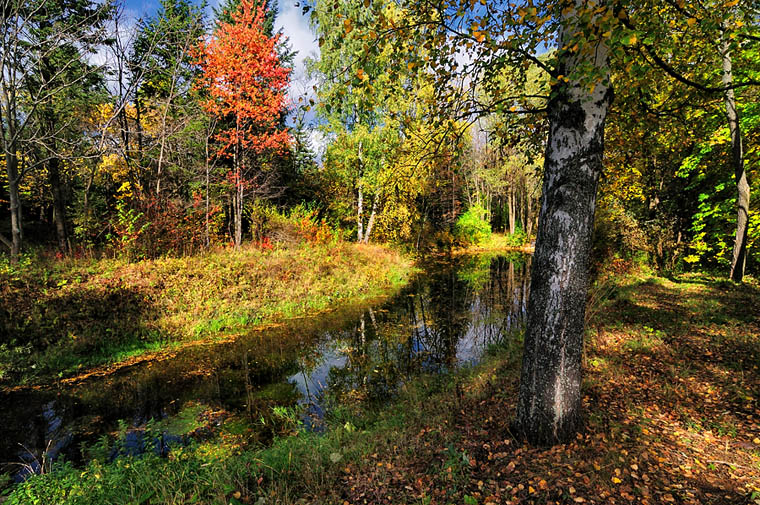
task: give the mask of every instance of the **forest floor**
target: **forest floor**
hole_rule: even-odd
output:
[[[9,388],[61,379],[72,380],[84,375],[108,373],[122,365],[153,358],[162,353],[177,351],[181,347],[226,338],[289,318],[313,314],[342,304],[376,297],[403,286],[413,269],[411,261],[382,246],[348,244],[339,241],[322,244],[299,243],[264,249],[248,246],[238,250],[222,249],[199,255],[132,262],[115,259],[90,260],[82,259],[29,259],[18,265],[0,264],[0,387]]]
[[[332,411],[325,433],[301,431],[296,418],[269,447],[247,448],[240,433],[218,413],[204,413],[215,436],[171,452],[168,458],[151,455],[108,463],[93,460],[84,470],[68,467],[26,482],[11,495],[9,503],[65,502],[70,503],[197,503],[254,504],[293,503],[382,504],[543,504],[547,503],[648,504],[760,504],[760,285],[752,279],[740,286],[704,275],[683,275],[673,279],[630,273],[597,284],[591,301],[584,368],[583,402],[586,426],[573,442],[548,448],[531,447],[512,437],[509,428],[517,397],[521,343],[515,337],[490,350],[482,363],[448,376],[430,376],[405,384],[397,399],[383,406],[347,405]]]
[[[614,284],[603,284],[590,314],[583,392],[586,426],[573,442],[549,448],[533,448],[514,439],[509,430],[517,396],[519,365],[516,355],[502,352],[453,387],[457,394],[438,394],[424,423],[406,429],[403,436],[394,436],[392,448],[374,455],[367,461],[347,466],[340,480],[342,498],[349,503],[546,503],[739,504],[760,503],[760,287],[754,280],[742,286],[700,275],[686,275],[673,279],[631,276]]]

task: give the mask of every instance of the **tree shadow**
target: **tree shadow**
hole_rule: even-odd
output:
[[[126,287],[113,283],[103,283],[98,285],[76,286],[53,289],[40,285],[1,297],[0,305],[3,315],[0,325],[0,344],[4,344],[7,352],[1,356],[4,380],[10,383],[34,381],[40,378],[66,376],[83,368],[120,360],[157,345],[164,337],[153,324],[159,314],[149,294],[137,287]]]
[[[498,384],[487,386],[471,397],[446,399],[452,420],[446,425],[430,426],[405,442],[415,453],[393,459],[393,472],[370,468],[364,479],[346,479],[350,500],[380,492],[383,496],[394,494],[394,502],[415,502],[424,493],[430,503],[538,503],[747,504],[755,500],[760,474],[760,427],[759,315],[753,308],[760,306],[758,289],[725,288],[720,284],[645,282],[619,291],[598,314],[587,351],[583,392],[586,429],[572,442],[547,448],[528,446],[511,437],[508,423],[514,416],[519,370],[503,369]]]
[[[739,286],[722,282],[689,282],[669,286],[656,283],[641,283],[632,287],[636,294],[611,302],[598,327],[597,343],[590,355],[585,393],[591,420],[590,429],[617,439],[628,452],[626,459],[648,460],[655,471],[650,471],[670,498],[682,503],[746,503],[760,473],[760,446],[752,442],[759,436],[760,408],[760,312],[760,290],[753,286]]]

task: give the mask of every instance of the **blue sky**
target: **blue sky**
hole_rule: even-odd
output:
[[[298,52],[295,61],[295,70],[292,76],[294,94],[302,94],[306,89],[310,89],[311,85],[305,82],[304,69],[304,58],[318,54],[318,45],[309,27],[308,16],[302,15],[301,7],[296,7],[297,0],[280,0],[279,13],[275,22],[277,28],[282,29],[283,34],[289,38],[292,48]],[[125,15],[132,20],[155,14],[158,4],[158,0],[127,0],[122,3],[126,9]],[[221,0],[209,0],[208,15],[212,16],[212,8],[219,4]]]
[[[275,22],[276,29],[281,29],[283,34],[289,39],[290,45],[297,52],[294,62],[294,71],[291,75],[290,97],[295,107],[299,96],[305,96],[304,103],[314,95],[312,87],[316,82],[306,79],[304,61],[306,57],[314,57],[319,55],[318,43],[309,26],[308,16],[303,16],[301,7],[296,6],[298,0],[279,0],[279,12]],[[114,0],[124,6],[128,25],[133,23],[140,18],[154,15],[159,5],[158,0]],[[314,115],[312,110],[307,117],[307,123],[311,123],[310,138],[313,147],[319,152],[323,148],[324,140],[320,133],[314,128]],[[210,19],[213,15],[213,8],[219,4],[221,0],[209,0],[207,13]]]

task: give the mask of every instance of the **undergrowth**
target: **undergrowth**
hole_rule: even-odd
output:
[[[399,395],[389,405],[347,404],[331,409],[324,434],[302,431],[293,411],[272,414],[290,427],[268,447],[246,445],[231,429],[212,439],[183,446],[162,457],[152,453],[108,463],[96,459],[83,469],[59,463],[49,474],[30,479],[14,489],[8,504],[35,503],[214,503],[225,504],[360,503],[487,504],[506,503],[628,503],[741,504],[760,501],[760,412],[755,391],[760,382],[757,345],[760,335],[757,314],[747,311],[760,300],[760,288],[752,279],[743,286],[728,286],[707,277],[685,276],[672,280],[654,277],[643,271],[618,276],[590,320],[582,397],[587,426],[573,441],[550,448],[529,447],[511,436],[509,423],[514,414],[519,375],[520,335],[514,335],[489,348],[483,363],[443,376],[424,376],[404,384]]]

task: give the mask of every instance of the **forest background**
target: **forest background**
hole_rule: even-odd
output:
[[[274,214],[294,214],[329,227],[332,233],[361,242],[393,242],[414,249],[477,240],[490,229],[508,232],[516,245],[529,240],[537,225],[549,89],[558,77],[545,71],[553,53],[537,49],[521,70],[505,63],[492,75],[478,67],[478,44],[487,47],[486,32],[467,26],[469,42],[453,56],[446,83],[429,62],[434,55],[420,32],[379,39],[381,29],[416,14],[393,2],[340,2],[306,7],[298,25],[299,8],[286,6],[285,28],[275,31],[277,4],[249,5],[246,19],[231,16],[238,3],[216,7],[167,0],[135,20],[130,6],[46,0],[18,5],[4,23],[3,137],[2,242],[12,261],[31,246],[43,245],[60,256],[113,254],[135,259],[196,252],[212,246],[250,241],[264,245],[285,237]],[[614,66],[615,97],[606,124],[604,171],[598,205],[595,245],[604,254],[643,254],[661,270],[731,269],[737,225],[737,181],[724,93],[708,83],[721,79],[721,51],[707,42],[717,29],[703,12],[681,12],[676,4],[659,9],[666,29],[641,41],[635,29],[621,30],[624,65]],[[751,7],[729,2],[731,31],[724,29],[737,81],[756,74],[757,56]],[[735,86],[734,95],[744,149],[745,183],[757,172],[757,111],[754,86]],[[217,77],[231,71],[266,76],[266,85],[226,97],[215,94],[213,68],[203,51],[226,36],[239,46],[217,59]],[[748,268],[753,268],[759,220],[751,212],[745,226]],[[223,33],[223,22],[262,32],[261,39],[241,51],[243,33]],[[399,44],[424,46],[420,62],[408,55],[399,63]],[[303,25],[309,19],[318,50],[305,55]],[[656,41],[667,54],[669,69],[664,71],[648,51]],[[252,68],[245,56],[271,55],[269,68]],[[301,52],[296,52],[286,33],[291,25]]]
[[[4,0],[0,12],[0,131],[3,184],[0,193],[0,378],[21,388],[154,358],[163,352],[328,308],[346,300],[357,302],[404,283],[411,270],[408,260],[368,242],[382,243],[414,255],[472,245],[501,249],[535,243],[527,315],[514,433],[539,446],[575,440],[583,424],[581,379],[589,308],[599,310],[600,272],[643,263],[676,282],[688,271],[716,273],[737,282],[710,284],[752,300],[755,280],[738,284],[757,269],[758,218],[750,209],[757,200],[758,142],[759,7],[755,1],[725,0],[689,4],[680,0],[564,2],[333,0],[289,5],[284,12],[309,24],[310,34],[293,44],[278,23],[276,1],[240,0],[213,7],[181,0],[164,0],[137,18],[126,5],[75,0]],[[296,50],[308,39],[317,47],[307,55]],[[751,300],[732,305],[744,319]],[[753,338],[742,325],[741,339]]]

